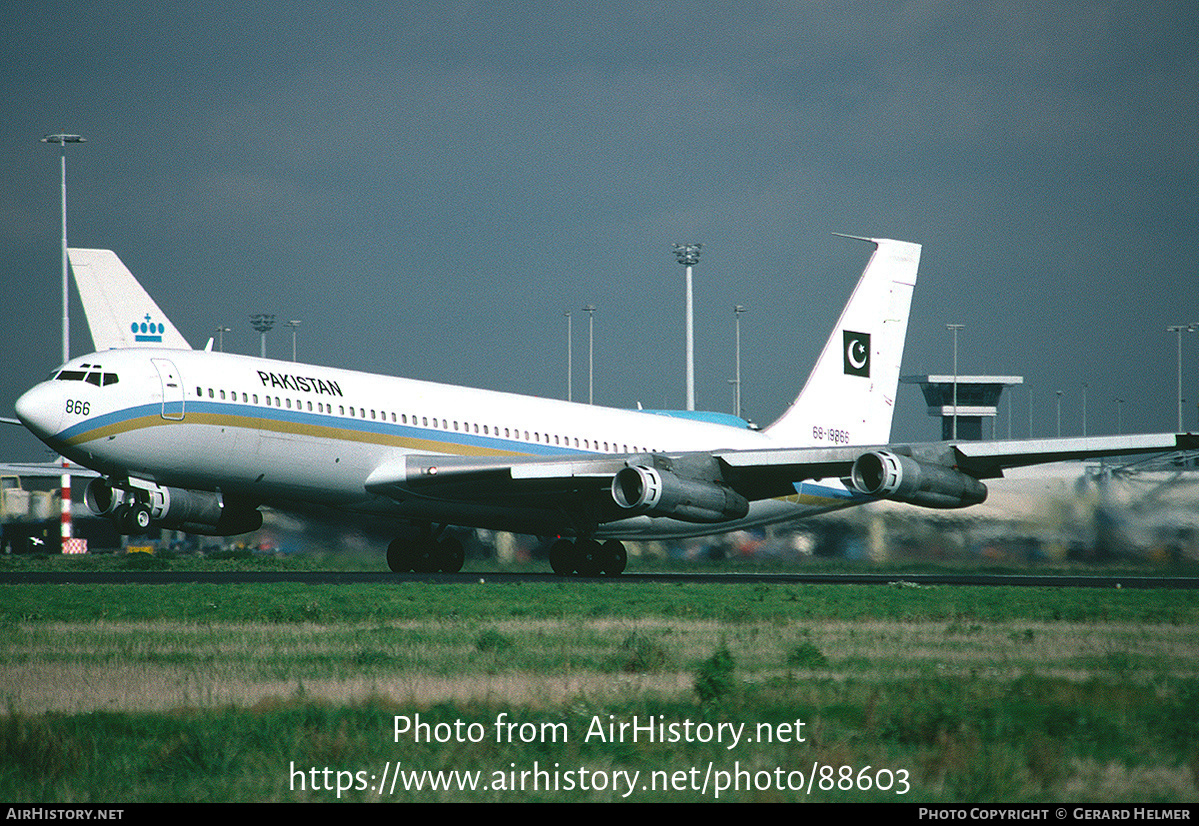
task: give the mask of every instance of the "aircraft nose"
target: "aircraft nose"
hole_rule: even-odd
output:
[[[33,433],[44,440],[59,432],[63,411],[63,407],[57,391],[52,382],[43,382],[28,391],[16,400],[15,409],[18,418]]]

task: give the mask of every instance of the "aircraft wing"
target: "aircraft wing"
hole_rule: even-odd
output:
[[[855,459],[868,448],[816,448],[667,455],[633,454],[593,456],[535,457],[467,457],[432,455],[409,455],[378,467],[366,481],[366,490],[400,500],[413,497],[462,501],[508,502],[553,507],[552,495],[572,495],[575,501],[600,492],[610,501],[608,491],[617,472],[629,466],[657,467],[686,477],[726,485],[750,500],[794,493],[794,482],[810,479],[846,476]]]
[[[728,484],[751,500],[791,492],[791,482],[819,478],[847,477],[856,459],[866,454],[883,451],[914,459],[922,463],[961,472],[975,479],[1001,478],[1005,469],[1072,460],[1190,451],[1199,449],[1199,434],[1158,434],[998,441],[921,443],[833,448],[774,449],[717,453],[716,457],[726,469],[724,476]]]
[[[958,469],[980,479],[1001,477],[1004,469],[1050,463],[1068,460],[1189,451],[1199,449],[1199,434],[1189,433],[1156,434],[979,442],[961,442],[954,445]]]
[[[504,457],[482,457],[416,454],[401,457],[380,466],[368,477],[365,486],[368,491],[398,499],[414,497],[463,501],[524,499],[543,496],[549,492],[559,493],[593,491],[610,484],[613,476],[626,465],[626,456]]]
[[[100,476],[97,472],[73,463],[64,468],[61,464],[49,462],[41,463],[0,463],[0,475],[13,476],[18,476],[26,478],[56,478],[66,475],[82,478],[92,478]]]
[[[885,452],[913,459],[925,466],[960,472],[976,479],[1000,478],[1004,469],[1076,459],[1156,454],[1199,449],[1199,434],[1164,434],[978,442],[940,442],[866,446],[783,448],[735,450],[665,456],[648,454],[550,457],[472,457],[433,455],[406,455],[378,467],[365,482],[368,491],[398,499],[413,497],[462,501],[519,502],[552,507],[551,494],[572,494],[583,497],[606,490],[619,470],[631,466],[658,467],[684,477],[726,486],[750,501],[795,493],[794,483],[808,479],[848,478],[856,460],[866,454]]]

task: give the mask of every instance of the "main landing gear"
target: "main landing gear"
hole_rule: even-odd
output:
[[[440,537],[430,528],[420,530],[415,536],[399,536],[388,545],[387,560],[389,568],[395,573],[459,573],[464,563],[464,550],[462,542],[451,534]],[[550,546],[549,559],[554,572],[561,576],[577,575],[587,577],[618,576],[626,569],[627,553],[623,543],[613,539],[602,542],[589,538],[577,540],[558,539]]]
[[[617,576],[624,572],[627,562],[627,553],[624,544],[612,538],[602,543],[594,539],[581,539],[575,542],[565,539],[558,539],[550,547],[549,558],[552,569],[556,574],[565,575],[577,574],[584,577]]]
[[[414,572],[419,573],[455,573],[460,572],[464,562],[464,548],[462,542],[455,537],[449,536],[439,539],[434,538],[431,533],[423,533],[414,539],[403,537],[393,540],[388,547],[387,558],[389,568],[396,573]]]
[[[119,532],[126,535],[137,536],[147,534],[153,521],[149,506],[142,502],[134,500],[119,504],[113,511],[112,518]]]

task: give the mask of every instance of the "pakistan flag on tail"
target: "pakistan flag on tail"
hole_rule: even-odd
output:
[[[911,302],[921,251],[920,245],[896,240],[859,238],[877,247],[799,396],[783,416],[764,431],[773,438],[789,446],[880,445],[889,441]]]

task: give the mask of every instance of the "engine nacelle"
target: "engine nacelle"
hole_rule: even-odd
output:
[[[117,488],[105,479],[97,478],[89,483],[85,492],[85,503],[94,514],[112,516],[119,521],[129,508],[136,506],[143,507],[147,510],[154,526],[203,535],[228,536],[252,532],[262,526],[262,514],[254,507],[230,505],[219,492],[197,491],[142,482],[133,483],[130,489]]]
[[[126,491],[113,487],[106,479],[98,477],[92,479],[86,487],[84,497],[86,505],[93,514],[104,516],[112,516],[128,495]]]
[[[622,469],[614,476],[611,489],[614,500],[622,508],[643,515],[668,517],[694,523],[717,523],[746,517],[749,510],[748,500],[727,487],[707,481],[682,478],[669,471],[643,466],[629,466]]]
[[[987,487],[977,479],[952,468],[924,462],[886,450],[879,450],[863,454],[853,464],[851,478],[853,486],[862,493],[930,508],[947,509],[965,507],[983,502],[987,496]]]

